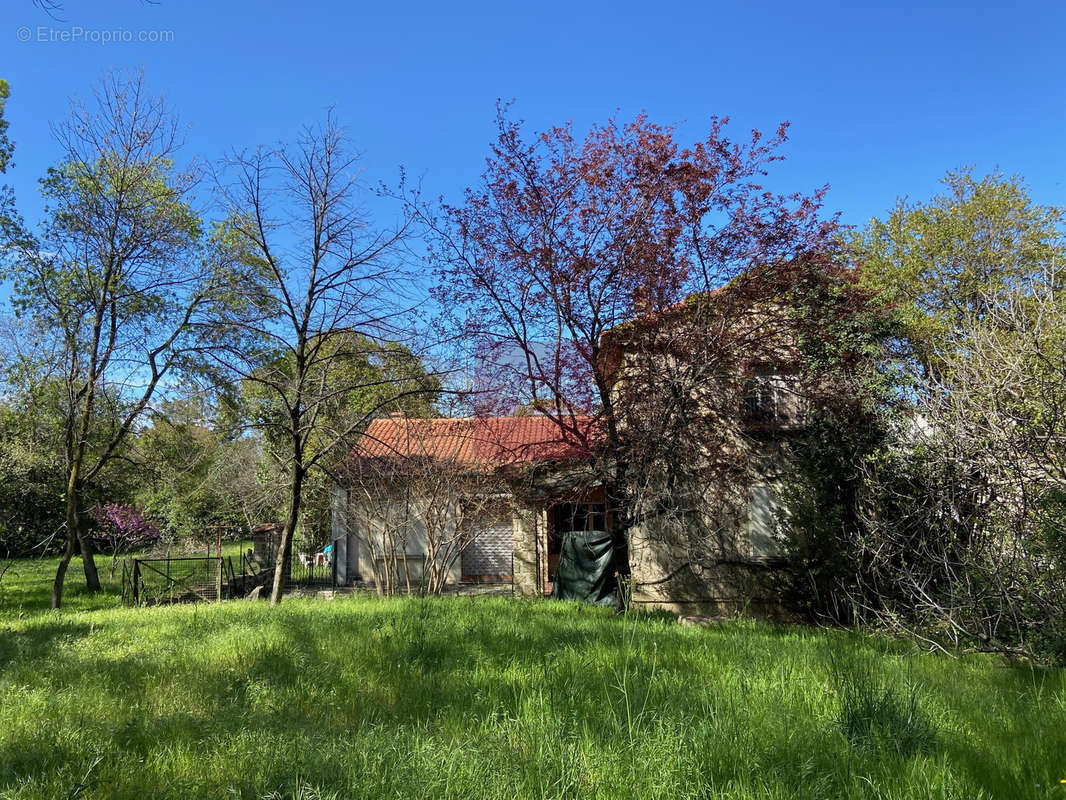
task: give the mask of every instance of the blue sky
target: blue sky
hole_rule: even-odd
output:
[[[188,150],[213,161],[234,146],[248,147],[290,137],[332,105],[362,152],[368,179],[394,180],[400,164],[422,179],[427,193],[454,198],[477,178],[488,150],[496,98],[514,98],[516,114],[536,130],[572,119],[579,129],[619,111],[625,119],[646,108],[654,122],[679,123],[685,142],[700,137],[711,114],[730,115],[738,139],[754,126],[769,132],[783,119],[793,123],[785,161],[770,180],[774,189],[806,191],[830,183],[827,207],[855,225],[884,212],[898,194],[926,199],[946,170],[965,164],[1023,174],[1038,202],[1066,204],[1066,2],[1008,5],[1001,2],[608,3],[592,2],[377,4],[323,0],[283,4],[242,0],[66,0],[61,22],[51,19],[27,0],[6,0],[0,31],[0,75],[12,84],[7,113],[16,145],[16,168],[7,174],[30,221],[39,215],[36,180],[57,153],[47,125],[65,115],[70,95],[84,95],[108,67],[144,67],[150,88],[167,96],[191,127]],[[166,31],[167,42],[100,42],[107,32]]]

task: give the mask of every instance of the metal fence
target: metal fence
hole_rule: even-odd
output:
[[[334,585],[334,577],[332,564],[329,560],[317,561],[311,558],[294,555],[290,570],[290,574],[286,585],[294,587],[306,586],[323,587]]]
[[[210,556],[176,557],[167,556],[162,558],[132,558],[123,562],[122,599],[124,603],[136,605],[149,605],[165,603],[209,601],[223,599],[232,595],[235,584],[235,575],[231,558],[226,557]]]
[[[124,604],[137,605],[212,601],[249,596],[258,586],[261,594],[268,595],[273,584],[275,567],[273,558],[257,558],[252,548],[246,548],[242,541],[239,556],[215,555],[193,556],[133,557],[124,560],[122,578],[122,599]],[[303,588],[314,590],[332,588],[338,585],[333,563],[319,554],[305,555],[294,553],[284,583],[286,592]],[[510,575],[483,576],[474,583],[468,580],[446,587],[445,594],[485,594],[504,591],[514,595],[513,554]],[[346,582],[342,580],[342,586],[358,589],[368,587],[361,580]]]
[[[284,583],[286,590],[304,587],[334,587],[335,577],[332,563],[328,560],[320,560],[315,557],[294,553]],[[246,576],[245,581],[267,585],[272,584],[275,565],[273,559],[259,560],[249,553],[242,553],[240,561],[240,575]]]

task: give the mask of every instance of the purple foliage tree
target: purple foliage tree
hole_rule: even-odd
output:
[[[113,578],[118,556],[122,553],[154,544],[161,539],[161,531],[157,524],[145,516],[142,510],[133,506],[117,503],[109,503],[92,509],[89,513],[96,525],[91,537],[95,545],[102,551],[112,553],[111,574]]]

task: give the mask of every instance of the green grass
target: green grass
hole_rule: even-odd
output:
[[[1064,671],[1042,671],[976,656],[958,659],[914,653],[907,645],[877,637],[739,621],[712,629],[682,628],[666,617],[619,617],[602,609],[558,603],[479,598],[289,600],[276,610],[249,602],[142,609],[119,609],[114,590],[90,598],[75,588],[81,564],[72,564],[68,609],[43,612],[52,562],[19,562],[0,585],[0,797],[247,798],[765,798],[1066,798],[1066,684]]]

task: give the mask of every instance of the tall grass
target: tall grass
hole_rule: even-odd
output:
[[[667,617],[614,615],[609,610],[554,602],[480,598],[288,600],[276,609],[247,601],[195,606],[122,609],[111,594],[91,598],[74,591],[69,610],[42,612],[47,598],[31,565],[20,565],[20,576],[0,585],[0,797],[166,798],[640,798],[1066,798],[1066,682],[1063,671],[1041,671],[975,656],[957,659],[913,653],[906,645],[879,638],[741,621],[706,630],[680,627]]]
[[[848,742],[854,747],[864,747],[892,753],[901,758],[907,758],[916,754],[927,754],[935,748],[937,737],[937,726],[926,710],[928,703],[910,676],[903,684],[887,679],[876,664],[868,659],[860,659],[859,664],[831,661],[831,673],[837,677],[839,693],[839,709],[837,721]]]

